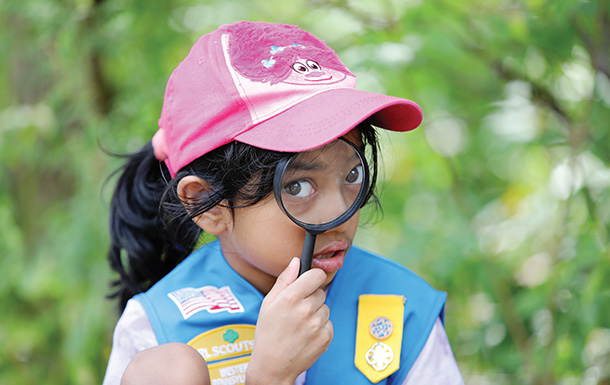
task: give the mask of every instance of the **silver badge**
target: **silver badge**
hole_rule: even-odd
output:
[[[387,368],[389,364],[394,360],[394,354],[392,348],[386,344],[382,342],[376,342],[366,353],[366,361],[374,370],[378,371],[382,371]]]
[[[393,325],[392,321],[384,317],[378,317],[372,321],[369,327],[369,331],[371,335],[376,339],[381,340],[387,339],[391,335],[393,331]]]

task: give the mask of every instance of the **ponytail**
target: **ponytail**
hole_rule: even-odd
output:
[[[174,234],[165,231],[165,223],[161,209],[163,200],[167,193],[168,185],[162,173],[168,169],[155,158],[152,146],[150,142],[138,152],[127,156],[127,163],[118,172],[123,171],[117,182],[111,203],[110,214],[110,233],[111,243],[108,255],[111,267],[120,275],[113,285],[116,289],[109,297],[118,299],[120,312],[124,309],[127,301],[133,296],[146,290],[168,273],[191,252],[201,231],[192,221],[185,221],[180,239],[176,241]]]

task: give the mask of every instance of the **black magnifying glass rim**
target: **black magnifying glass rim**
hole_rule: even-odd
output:
[[[354,149],[358,156],[363,167],[363,184],[356,198],[350,207],[341,215],[331,221],[320,224],[312,224],[300,221],[289,213],[285,207],[281,196],[282,190],[282,181],[284,173],[290,163],[299,153],[293,155],[293,156],[281,159],[276,167],[274,178],[274,183],[273,187],[275,198],[283,212],[295,223],[309,232],[316,235],[338,226],[342,224],[350,218],[361,208],[365,201],[368,194],[369,186],[369,173],[368,164],[362,150],[352,142],[342,137],[337,139],[344,141]]]

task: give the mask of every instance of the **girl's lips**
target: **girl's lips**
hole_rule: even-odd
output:
[[[334,242],[321,251],[315,254],[313,258],[312,266],[319,268],[328,273],[335,272],[339,270],[342,266],[349,247],[348,243],[344,241],[340,242]]]

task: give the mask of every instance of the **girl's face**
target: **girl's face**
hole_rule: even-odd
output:
[[[281,209],[272,194],[257,204],[249,207],[236,209],[226,231],[218,235],[224,255],[228,262],[235,270],[265,295],[274,284],[277,276],[283,271],[294,257],[300,257],[305,237],[305,230],[291,221]],[[346,222],[317,236],[312,267],[317,267],[326,272],[327,278],[324,285],[328,285],[342,266],[347,253],[352,244],[357,228],[359,217],[359,211]],[[362,144],[359,132],[355,129],[346,134],[345,138],[358,145]]]

